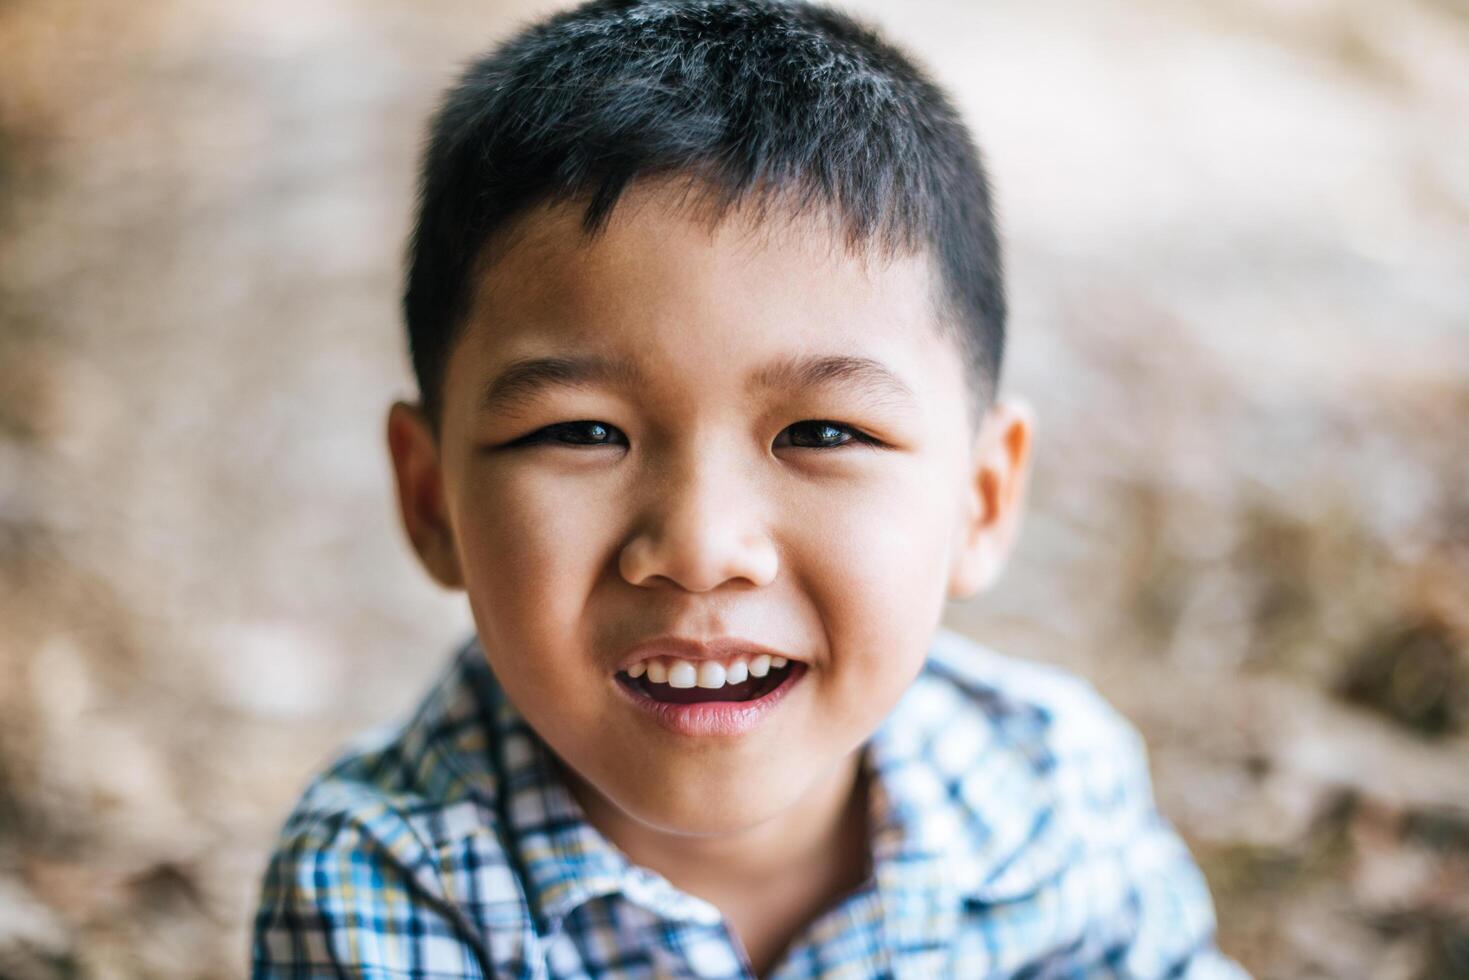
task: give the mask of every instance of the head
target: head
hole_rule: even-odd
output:
[[[404,303],[421,402],[393,406],[388,435],[408,535],[433,578],[466,593],[490,663],[515,706],[597,799],[650,827],[683,834],[732,833],[779,817],[842,769],[915,677],[946,601],[983,592],[1002,567],[1017,528],[1030,447],[1027,413],[997,395],[1005,323],[999,255],[985,178],[968,133],[947,100],[903,55],[842,15],[823,8],[773,0],[596,1],[527,29],[469,67],[432,120]],[[634,703],[651,658],[749,660],[762,648],[792,660],[774,706],[736,723],[670,723]]]

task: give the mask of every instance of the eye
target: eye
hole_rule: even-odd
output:
[[[788,426],[777,438],[776,446],[788,445],[798,448],[826,449],[839,447],[854,442],[878,446],[877,440],[853,428],[831,420],[804,420]]]
[[[556,423],[539,429],[507,444],[511,446],[535,445],[541,443],[572,446],[601,446],[626,445],[627,439],[616,427],[594,420],[578,420]]]

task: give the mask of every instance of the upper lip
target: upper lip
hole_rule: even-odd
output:
[[[741,637],[726,636],[700,640],[671,636],[662,636],[641,642],[631,649],[623,659],[618,669],[624,671],[638,662],[660,657],[668,657],[691,661],[710,660],[721,660],[740,655],[756,656],[762,654],[786,657],[789,661],[798,659],[784,652]]]

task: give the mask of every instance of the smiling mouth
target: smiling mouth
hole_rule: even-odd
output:
[[[747,702],[760,700],[796,678],[805,665],[791,661],[781,667],[772,669],[763,677],[750,677],[746,680],[735,684],[726,683],[716,688],[692,687],[675,687],[670,684],[652,682],[646,674],[635,678],[624,671],[616,675],[617,681],[635,695],[658,703],[671,704],[690,704],[716,702]]]

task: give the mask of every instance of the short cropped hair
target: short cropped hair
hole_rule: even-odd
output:
[[[1005,337],[1005,304],[1000,255],[987,178],[969,132],[947,97],[906,55],[849,15],[802,0],[593,0],[533,24],[470,63],[432,117],[422,164],[415,226],[409,242],[404,305],[410,352],[425,412],[437,427],[444,368],[471,306],[486,244],[533,206],[562,200],[585,202],[581,227],[591,237],[604,228],[620,196],[636,178],[693,177],[707,190],[717,216],[745,201],[823,207],[851,250],[929,252],[938,273],[936,312],[962,352],[975,409],[988,405],[997,387]]]

